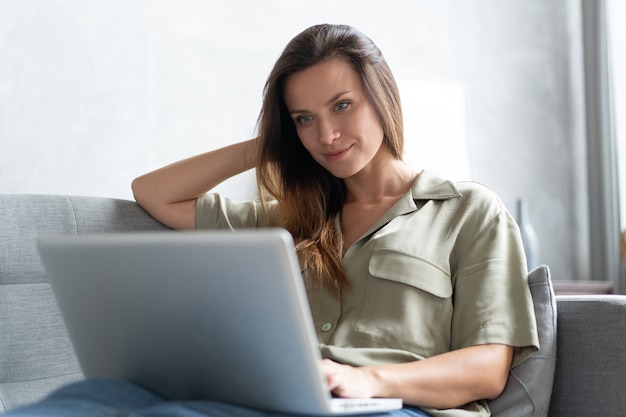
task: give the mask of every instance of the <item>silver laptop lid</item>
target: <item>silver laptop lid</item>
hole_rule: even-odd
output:
[[[79,361],[86,377],[113,377],[131,380],[170,399],[210,399],[276,411],[309,414],[328,414],[332,412],[323,377],[318,367],[320,355],[300,270],[291,235],[283,229],[256,229],[243,231],[171,232],[43,237],[39,242],[40,252]]]

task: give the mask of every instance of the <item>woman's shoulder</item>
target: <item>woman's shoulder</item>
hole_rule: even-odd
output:
[[[462,195],[460,202],[469,213],[477,214],[486,219],[492,219],[502,215],[506,216],[508,212],[497,193],[485,185],[481,183],[473,181],[456,181],[455,185]]]
[[[453,181],[441,178],[427,171],[422,171],[421,175],[423,182],[427,182],[432,192],[422,193],[425,196],[429,194],[433,200],[441,200],[442,207],[445,206],[447,211],[452,212],[456,212],[462,218],[481,218],[487,221],[501,215],[507,215],[508,212],[497,193],[487,186],[476,181],[470,180],[459,180]]]

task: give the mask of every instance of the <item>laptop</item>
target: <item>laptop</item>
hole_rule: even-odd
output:
[[[111,377],[129,380],[172,400],[215,400],[276,412],[318,415],[371,413],[401,408],[401,399],[355,399],[333,398],[325,384],[325,379],[319,368],[321,357],[292,236],[285,229],[256,229],[242,231],[152,232],[47,236],[38,240],[41,257],[85,378]]]

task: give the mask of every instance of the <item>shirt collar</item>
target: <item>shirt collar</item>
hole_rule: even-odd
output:
[[[413,200],[443,200],[461,197],[462,195],[451,181],[440,178],[423,169],[417,177],[410,190]]]
[[[383,223],[395,217],[416,211],[426,200],[444,200],[461,197],[462,195],[451,181],[440,178],[425,170],[422,170],[407,193],[380,219]],[[422,204],[417,202],[422,200]]]
[[[415,212],[421,204],[415,202],[419,200],[444,200],[463,196],[452,183],[423,170],[419,174],[408,192],[379,219],[365,232],[363,236],[369,235],[374,231],[386,224],[394,218],[409,213]],[[341,225],[340,214],[338,213],[335,219],[335,226],[341,235]],[[343,246],[343,238],[341,238],[342,244]]]

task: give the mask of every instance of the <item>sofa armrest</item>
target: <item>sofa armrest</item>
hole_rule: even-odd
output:
[[[623,391],[626,384],[626,296],[618,295],[587,295],[585,296],[557,296],[558,321],[557,344],[557,362],[549,415],[555,417],[566,416],[570,417],[595,415],[600,416],[614,416],[623,415],[626,408],[626,396]]]

